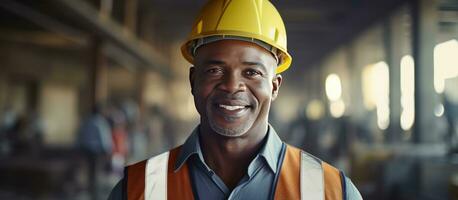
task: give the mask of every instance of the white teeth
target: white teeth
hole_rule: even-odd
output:
[[[244,106],[237,106],[223,105],[220,104],[219,107],[221,107],[225,109],[233,111],[232,110],[242,109],[246,107]]]

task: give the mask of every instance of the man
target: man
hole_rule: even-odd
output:
[[[271,103],[277,97],[282,81],[280,73],[288,68],[291,62],[291,58],[286,49],[286,33],[281,17],[271,3],[266,0],[215,0],[208,2],[197,19],[188,41],[182,47],[183,56],[193,64],[189,77],[196,108],[200,115],[200,124],[193,132],[182,146],[126,168],[125,177],[113,190],[110,199],[271,199],[362,199],[352,182],[336,169],[306,153],[285,144],[280,140],[275,131],[268,123],[268,116]]]
[[[90,196],[92,200],[99,199],[98,191],[100,188],[99,180],[100,174],[103,170],[104,166],[110,161],[109,158],[112,154],[113,146],[111,134],[111,129],[108,122],[105,117],[106,112],[105,107],[101,104],[97,104],[92,108],[92,112],[81,124],[79,128],[79,133],[77,139],[77,146],[86,159],[87,167],[87,177]]]

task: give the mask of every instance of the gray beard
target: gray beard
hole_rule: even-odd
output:
[[[244,124],[241,126],[233,128],[225,128],[221,127],[214,121],[210,119],[208,120],[209,124],[212,130],[216,132],[218,134],[222,136],[229,137],[239,137],[243,135],[248,131],[250,127],[248,124]],[[232,120],[228,119],[226,120],[230,121]]]

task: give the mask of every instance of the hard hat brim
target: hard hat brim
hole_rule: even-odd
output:
[[[182,45],[181,48],[182,53],[186,60],[192,64],[194,64],[194,57],[191,52],[192,46],[192,42],[197,39],[208,37],[217,36],[231,36],[242,37],[246,38],[250,40],[259,40],[273,46],[278,49],[281,53],[281,62],[276,69],[276,73],[278,74],[288,69],[292,62],[292,58],[290,54],[282,47],[278,45],[273,41],[268,38],[264,37],[261,35],[257,35],[250,33],[243,32],[237,31],[215,31],[213,32],[207,32],[195,37],[191,37],[187,39],[187,42]],[[253,43],[258,45],[255,41]]]

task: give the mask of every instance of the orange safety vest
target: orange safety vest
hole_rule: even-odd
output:
[[[324,162],[311,159],[312,157],[299,149],[286,144],[286,148],[274,196],[274,200],[293,199],[309,199],[340,200],[345,199],[345,179],[339,170]],[[124,197],[129,200],[159,199],[164,200],[192,200],[194,199],[188,167],[186,163],[177,171],[174,171],[174,166],[181,148],[181,146],[173,149],[162,157],[161,155],[151,158],[155,159],[153,168],[146,175],[148,159],[126,167],[125,172]],[[311,180],[321,181],[322,188],[317,182]],[[312,162],[312,166],[306,167],[306,164]],[[145,188],[145,183],[150,184],[149,188]],[[318,169],[322,173],[315,173]],[[153,178],[158,180],[150,182]],[[313,161],[318,164],[313,166]],[[160,173],[163,169],[164,173]]]

